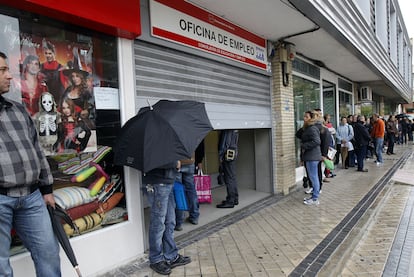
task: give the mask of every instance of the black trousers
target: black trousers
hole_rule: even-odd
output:
[[[238,202],[238,187],[236,177],[236,161],[223,161],[222,164],[222,168],[224,176],[224,180],[226,185],[227,193],[226,201],[230,203],[234,203],[237,199]]]

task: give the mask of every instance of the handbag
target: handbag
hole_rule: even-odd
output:
[[[203,173],[201,169],[199,169],[197,174],[195,175],[194,176],[194,183],[196,188],[198,201],[200,203],[211,203],[212,201],[211,188],[211,177],[208,175],[203,175]]]
[[[176,205],[176,209],[179,210],[187,211],[188,209],[188,205],[184,189],[184,185],[181,183],[175,180],[173,190]]]

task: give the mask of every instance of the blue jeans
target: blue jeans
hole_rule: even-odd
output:
[[[13,276],[11,267],[9,261],[11,238],[10,232],[13,226],[25,247],[30,251],[36,270],[36,275],[40,277],[54,277],[61,276],[59,251],[60,251],[58,243],[53,231],[49,215],[43,198],[39,190],[37,190],[30,195],[19,197],[11,197],[0,194],[0,276]]]
[[[313,190],[312,199],[316,200],[317,199],[319,198],[320,184],[318,173],[319,171],[318,167],[319,161],[306,161],[305,160],[308,177],[310,180],[312,184]]]
[[[377,161],[382,163],[383,161],[382,156],[382,152],[384,139],[382,138],[375,138],[374,142],[375,146],[375,152],[377,157]]]
[[[173,192],[173,184],[153,184],[146,186],[152,188],[144,190],[148,197],[148,201],[151,207],[149,230],[149,260],[151,264],[166,260],[167,261],[173,260],[178,255],[178,250],[174,240],[175,216],[175,204]]]
[[[189,218],[192,220],[198,220],[199,216],[199,206],[197,194],[194,182],[194,171],[195,167],[193,163],[188,165],[182,165],[180,171],[182,173],[177,175],[177,179],[184,185],[185,192],[189,210]],[[176,225],[179,226],[183,223],[184,219],[184,211],[180,210],[176,210]]]

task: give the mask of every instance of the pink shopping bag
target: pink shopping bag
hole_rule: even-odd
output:
[[[198,174],[194,175],[194,181],[197,193],[199,203],[210,203],[212,202],[211,189],[211,177],[208,175],[203,175],[203,174],[202,170],[198,170]]]

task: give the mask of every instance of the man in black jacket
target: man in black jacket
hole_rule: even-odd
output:
[[[357,155],[357,164],[358,168],[357,171],[364,172],[368,172],[368,169],[364,169],[364,160],[366,156],[368,144],[369,144],[371,138],[367,128],[365,125],[365,116],[361,115],[359,115],[356,123],[353,127],[354,129],[355,151]]]
[[[224,176],[224,180],[227,188],[227,193],[226,200],[216,206],[218,208],[234,208],[235,205],[238,205],[238,188],[236,177],[236,161],[238,153],[238,142],[239,134],[238,130],[223,130],[220,135],[219,144],[219,160],[221,164]]]

